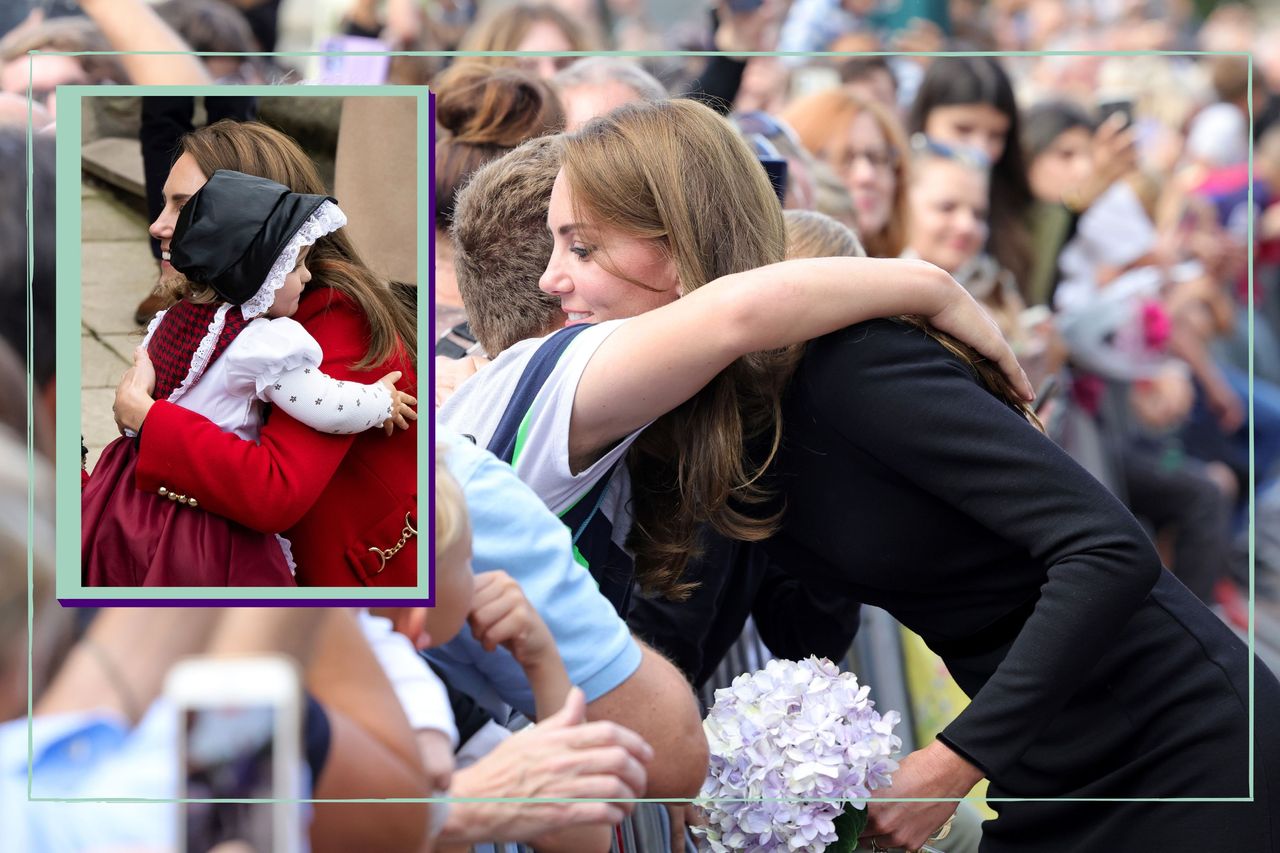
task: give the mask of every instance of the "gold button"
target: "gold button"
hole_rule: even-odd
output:
[[[197,500],[193,497],[188,499],[188,505],[193,508],[197,507]]]
[[[176,501],[179,497],[177,493],[170,491],[168,494],[168,498],[172,501]]]
[[[165,497],[168,493],[167,487],[161,486],[158,491],[158,493],[161,497]]]

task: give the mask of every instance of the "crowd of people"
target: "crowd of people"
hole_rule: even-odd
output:
[[[606,800],[696,797],[708,770],[697,696],[748,627],[776,657],[846,657],[865,604],[882,608],[936,653],[968,704],[901,761],[887,795],[944,801],[872,803],[866,849],[1002,850],[1280,848],[1280,730],[1257,709],[1280,700],[1280,683],[1247,652],[1250,498],[1257,498],[1256,595],[1275,600],[1280,554],[1263,532],[1280,518],[1280,19],[1231,3],[1200,17],[1190,3],[953,2],[916,5],[840,0],[719,4],[674,22],[633,0],[351,2],[330,36],[391,50],[472,54],[392,56],[372,82],[429,85],[435,94],[433,339],[419,349],[403,292],[336,219],[298,243],[290,239],[331,193],[295,140],[237,110],[197,130],[188,103],[160,103],[143,144],[160,283],[183,227],[197,233],[230,175],[251,181],[227,197],[235,215],[278,237],[267,261],[230,271],[259,279],[286,248],[290,306],[264,301],[259,314],[306,328],[317,365],[339,380],[373,383],[394,369],[416,395],[417,358],[435,358],[433,535],[435,607],[67,611],[53,592],[53,140],[59,83],[303,83],[310,70],[277,56],[279,0],[85,0],[35,11],[0,38],[3,311],[0,380],[21,400],[25,365],[34,380],[35,482],[9,477],[0,496],[24,520],[26,486],[34,488],[30,689],[26,681],[27,524],[0,527],[0,822],[24,850],[174,849],[172,804],[26,802],[29,729],[34,797],[173,799],[181,789],[168,670],[184,657],[282,654],[297,662],[305,698],[300,730],[312,804],[301,828],[312,850],[685,851],[699,810]],[[117,390],[119,490],[213,495],[198,511],[292,540],[296,575],[328,583],[331,559],[370,527],[343,510],[344,490],[397,468],[394,454],[292,414],[282,394],[266,423],[224,425],[194,404],[163,401],[137,366]],[[26,92],[32,92],[33,338],[26,340]],[[1220,55],[923,56],[942,51],[1217,51]],[[935,839],[966,793],[986,778],[997,818],[961,808],[951,838]],[[138,54],[28,57],[28,50],[215,50],[245,57]],[[2,450],[19,472],[27,412],[8,405]],[[651,49],[721,50],[712,57],[555,56],[550,53]],[[175,291],[208,314],[189,282],[138,305],[139,335]],[[307,210],[256,214],[246,200],[265,187]],[[1253,797],[1241,803],[1071,802],[1096,798]],[[432,797],[489,799],[448,803],[324,802]],[[329,63],[321,80],[368,71]],[[244,473],[245,489],[222,488],[228,469]],[[199,191],[204,210],[176,209]],[[246,550],[232,567],[258,572]]]

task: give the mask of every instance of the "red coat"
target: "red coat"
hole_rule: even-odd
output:
[[[199,506],[260,531],[281,533],[290,540],[300,586],[416,586],[418,535],[409,536],[399,550],[386,558],[372,550],[391,551],[403,537],[407,520],[417,530],[417,422],[389,437],[378,428],[354,435],[333,435],[316,432],[276,408],[265,423],[258,445],[225,432],[200,414],[161,400],[150,409],[142,430],[136,484],[143,491],[164,488],[198,499]],[[334,378],[371,383],[393,369],[404,373],[397,387],[417,397],[416,370],[402,351],[368,372],[349,368],[364,356],[370,326],[354,302],[330,288],[308,290],[294,317],[319,343],[325,356],[320,369]]]

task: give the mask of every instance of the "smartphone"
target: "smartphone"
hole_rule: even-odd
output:
[[[178,662],[167,676],[164,692],[178,713],[179,799],[234,800],[268,799],[294,802],[257,803],[214,802],[180,803],[178,832],[180,853],[204,853],[226,843],[230,849],[300,853],[305,849],[302,804],[304,771],[301,724],[302,689],[298,669],[290,659],[278,656],[236,658],[192,658]]]
[[[1132,100],[1127,98],[1110,98],[1098,100],[1097,109],[1100,124],[1107,122],[1113,115],[1118,113],[1124,116],[1124,122],[1123,127],[1127,128],[1133,124],[1134,116],[1134,104]]]

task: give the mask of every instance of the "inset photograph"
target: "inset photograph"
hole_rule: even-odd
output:
[[[107,589],[146,588],[291,590],[366,587],[411,589],[421,601],[418,552],[417,293],[418,149],[418,96],[258,95],[149,94],[139,97],[97,95],[80,98],[81,194],[79,249],[81,479],[79,581],[87,598]]]

